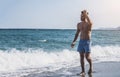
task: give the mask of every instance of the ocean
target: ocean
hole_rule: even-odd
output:
[[[78,42],[80,38],[79,37],[74,48],[70,48],[72,47],[70,46],[74,38],[76,30],[72,29],[0,29],[0,77],[56,77],[56,76],[55,72],[60,73],[62,69],[65,72],[61,74],[65,76],[61,76],[61,75],[58,77],[70,77],[68,76],[72,74],[71,73],[67,71],[65,71],[66,69],[75,67],[80,66],[79,59],[79,53],[76,51],[77,49]],[[92,30],[92,34],[91,43],[92,41],[91,52],[92,58],[94,63],[106,62],[109,61],[120,62],[120,31],[118,30]],[[86,65],[88,64],[86,61]],[[49,72],[53,72],[52,74]]]

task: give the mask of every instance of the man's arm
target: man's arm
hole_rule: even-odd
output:
[[[77,39],[80,32],[79,25],[81,23],[78,23],[77,26],[77,30],[73,41],[71,45],[72,49],[74,47],[75,43],[75,42]]]
[[[89,25],[92,26],[92,21],[90,19],[86,10],[84,10],[84,15],[87,20]]]
[[[92,22],[87,14],[86,13],[86,18],[87,20],[89,25],[92,26]]]

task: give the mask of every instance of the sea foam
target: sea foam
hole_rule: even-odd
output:
[[[58,68],[69,66],[78,66],[79,64],[79,53],[76,51],[69,50],[67,49],[63,49],[63,51],[59,52],[55,51],[57,52],[46,52],[38,49],[34,50],[31,49],[27,52],[23,50],[19,51],[21,50],[12,49],[10,50],[5,50],[7,51],[1,50],[0,51],[0,71],[12,71],[20,69],[29,68],[40,68],[49,67],[49,66],[53,68],[51,69],[55,68],[60,69]],[[93,61],[94,63],[94,61],[98,62],[107,61],[120,61],[120,54],[119,56],[120,52],[120,47],[118,46],[104,46],[106,47],[98,46],[93,46],[92,49],[91,53]]]

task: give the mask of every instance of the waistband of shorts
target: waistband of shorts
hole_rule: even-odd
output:
[[[90,41],[90,39],[80,39],[80,41]]]

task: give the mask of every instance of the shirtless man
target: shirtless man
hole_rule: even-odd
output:
[[[80,75],[85,75],[84,60],[84,58],[85,56],[88,62],[90,67],[88,71],[88,74],[91,74],[92,72],[92,60],[90,56],[90,51],[91,51],[90,47],[90,43],[91,33],[92,23],[88,16],[88,14],[86,10],[83,10],[81,13],[81,22],[77,24],[77,30],[73,41],[71,45],[72,49],[74,47],[75,43],[75,42],[77,39],[80,33],[80,39],[79,44],[77,50],[79,52],[80,56],[80,60],[82,72],[81,71]]]

